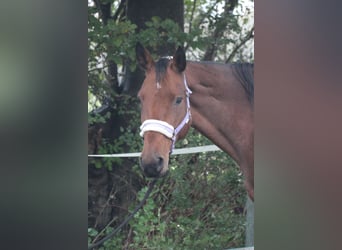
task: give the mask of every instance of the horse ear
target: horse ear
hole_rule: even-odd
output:
[[[173,57],[172,67],[174,68],[179,72],[183,72],[185,70],[186,66],[186,59],[185,52],[181,46],[179,46],[176,51]]]
[[[148,50],[146,49],[138,42],[136,45],[135,52],[136,50],[136,59],[139,65],[143,70],[148,71],[151,69],[154,64],[153,58],[151,56]]]

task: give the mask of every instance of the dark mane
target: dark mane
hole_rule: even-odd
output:
[[[161,81],[164,76],[165,76],[167,67],[170,61],[170,58],[172,57],[162,57],[157,61],[155,65],[156,77],[156,81],[159,82]]]
[[[245,90],[249,101],[253,104],[254,98],[254,64],[246,63],[233,63],[232,66],[233,72],[236,78],[238,79],[242,86]]]

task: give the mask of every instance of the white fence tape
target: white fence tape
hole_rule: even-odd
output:
[[[241,248],[227,249],[230,250],[254,250],[254,246],[252,247],[245,247]]]
[[[185,148],[175,149],[172,154],[173,155],[187,154],[196,153],[206,152],[217,151],[222,151],[215,145],[209,145],[205,146],[202,146]],[[140,157],[141,153],[142,152],[138,152],[134,153],[130,153],[112,154],[104,154],[88,155],[88,157],[132,157]]]

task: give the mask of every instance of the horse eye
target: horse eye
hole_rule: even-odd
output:
[[[183,97],[177,97],[176,100],[176,104],[180,104],[182,101]]]

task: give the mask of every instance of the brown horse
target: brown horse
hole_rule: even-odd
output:
[[[198,62],[186,61],[184,50],[179,46],[173,57],[162,58],[154,62],[149,52],[139,42],[136,47],[136,54],[138,63],[145,72],[145,79],[138,95],[141,102],[141,135],[145,139],[141,159],[141,166],[146,176],[151,177],[160,177],[166,174],[168,170],[169,156],[172,152],[176,141],[185,137],[191,125],[233,158],[240,167],[245,177],[245,185],[250,198],[254,201],[254,167],[253,146],[254,142],[253,101],[254,83],[253,78],[254,68],[253,64],[224,64],[209,62]]]

